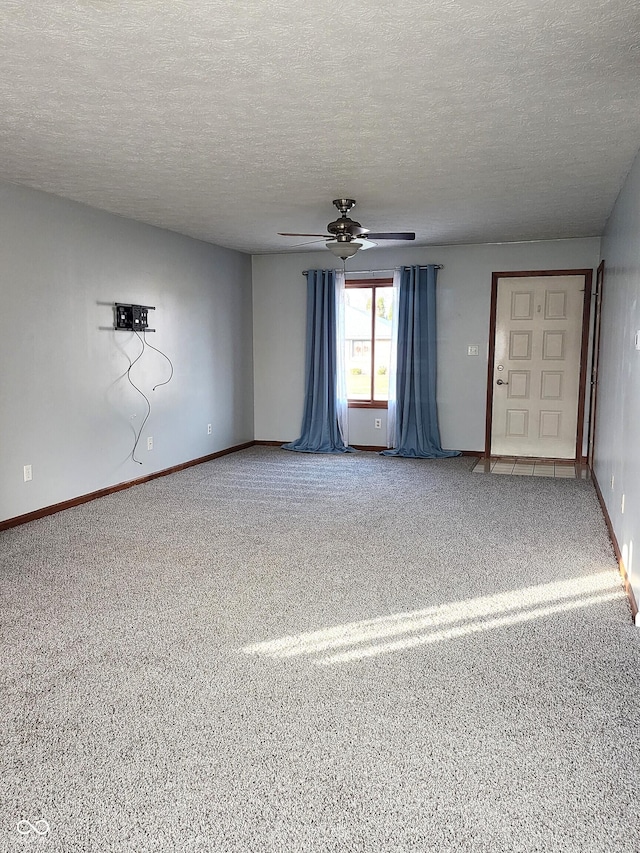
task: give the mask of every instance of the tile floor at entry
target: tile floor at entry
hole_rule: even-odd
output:
[[[589,473],[587,466],[568,461],[556,462],[544,461],[528,458],[496,457],[483,458],[479,459],[473,469],[474,472],[522,476],[540,476],[556,478],[573,478],[588,479]]]

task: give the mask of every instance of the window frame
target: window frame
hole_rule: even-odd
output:
[[[388,400],[373,400],[375,375],[374,377],[375,361],[375,325],[376,288],[381,287],[389,288],[393,286],[393,278],[376,278],[366,279],[362,278],[352,279],[345,277],[345,289],[354,289],[363,288],[372,289],[371,328],[371,351],[370,355],[371,363],[371,373],[370,400],[353,400],[348,398],[347,402],[348,408],[377,409],[388,409]]]

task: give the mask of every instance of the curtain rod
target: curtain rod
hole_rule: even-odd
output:
[[[396,269],[401,269],[402,266],[394,269],[370,270],[361,270],[345,271],[345,273],[350,275],[359,274],[364,275],[381,274],[379,273],[385,274],[394,273]],[[433,266],[437,269],[444,269],[444,264],[434,264],[432,265],[419,265],[419,269],[427,269],[428,266]],[[301,275],[306,275],[310,270],[303,270]]]

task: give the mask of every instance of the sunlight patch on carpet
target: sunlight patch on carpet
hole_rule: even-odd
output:
[[[346,650],[319,658],[314,662],[324,664],[346,662],[442,641],[540,618],[621,598],[625,595],[619,576],[615,572],[605,571],[589,575],[431,607],[418,610],[333,626],[325,629],[288,636],[247,646],[241,650],[246,654],[280,659],[302,656],[314,656],[336,649]]]

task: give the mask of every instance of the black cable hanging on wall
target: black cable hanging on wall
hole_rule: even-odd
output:
[[[141,465],[144,463],[140,460],[136,459],[135,454],[142,432],[151,412],[151,405],[149,400],[144,393],[132,380],[130,374],[132,368],[139,360],[142,356],[145,350],[145,342],[136,330],[132,330],[142,345],[142,349],[136,358],[129,366],[127,373],[127,377],[129,382],[132,386],[143,398],[147,405],[147,412],[144,418],[136,436],[131,455],[133,461]]]
[[[153,392],[157,388],[170,382],[174,373],[174,367],[170,358],[163,352],[146,341],[146,331],[152,332],[156,329],[148,329],[148,310],[155,310],[153,306],[147,306],[119,303],[115,303],[114,307],[115,313],[114,329],[119,330],[133,331],[140,342],[142,347],[136,358],[130,363],[126,373],[129,383],[145,400],[147,407],[147,412],[137,432],[131,454],[132,461],[142,465],[142,461],[136,458],[135,454],[145,425],[151,413],[151,404],[149,399],[144,393],[134,382],[131,377],[131,370],[143,355],[147,347],[157,352],[168,361],[170,368],[170,374],[167,379],[153,386]],[[142,331],[142,337],[138,334]]]
[[[173,376],[174,371],[174,367],[172,362],[170,358],[164,352],[150,344],[146,340],[145,330],[143,330],[143,338],[146,346],[157,352],[167,360],[169,364],[170,368],[170,374],[168,379],[153,386],[152,391],[155,391],[156,388],[168,384],[171,380]]]

